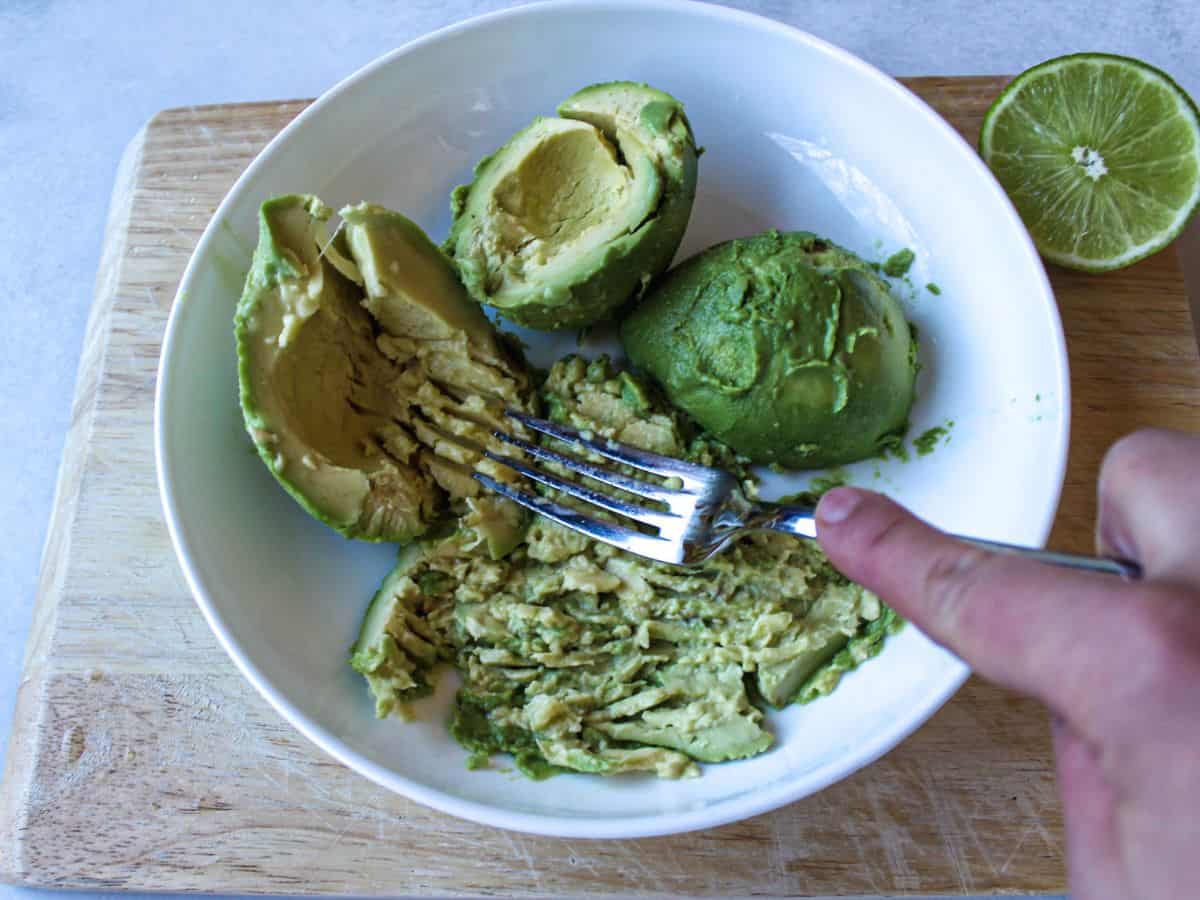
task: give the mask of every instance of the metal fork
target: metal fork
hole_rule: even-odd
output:
[[[744,495],[736,477],[723,470],[682,461],[591,435],[510,409],[505,414],[535,432],[670,482],[666,485],[627,475],[572,455],[557,452],[499,429],[491,429],[492,436],[541,462],[558,466],[631,496],[628,500],[566,479],[514,457],[477,445],[472,449],[538,483],[642,527],[638,529],[587,515],[575,508],[501,482],[481,472],[472,472],[475,479],[491,490],[567,528],[643,557],[673,565],[694,565],[708,560],[746,532],[769,530],[815,540],[816,526],[813,507],[750,501]],[[1142,574],[1138,564],[1129,560],[1050,552],[1040,549],[953,535],[958,539],[989,551],[1022,556],[1053,565],[1136,578]]]

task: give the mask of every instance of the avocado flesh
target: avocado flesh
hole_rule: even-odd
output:
[[[480,532],[498,552],[513,541],[512,532],[525,518],[510,501],[480,495],[484,489],[471,475],[477,469],[503,482],[515,481],[515,474],[457,442],[456,437],[500,452],[504,446],[489,434],[493,429],[524,430],[503,415],[504,408],[527,409],[529,382],[500,345],[491,324],[463,290],[451,265],[418,227],[402,215],[369,203],[342,209],[347,246],[363,277],[366,295],[364,302],[384,330],[377,340],[378,349],[396,368],[391,416],[409,427],[419,446],[419,463],[452,498],[480,498],[474,505]]]
[[[741,666],[736,664],[719,667],[686,665],[665,670],[661,677],[662,685],[674,695],[671,703],[647,709],[639,716],[613,721],[597,721],[594,727],[611,738],[675,749],[698,761],[717,762],[757,755],[772,744],[772,735],[760,726],[761,712],[750,703],[745,690]]]
[[[341,209],[346,244],[353,258],[366,294],[363,302],[386,335],[420,341],[462,341],[478,356],[483,355],[493,365],[499,357],[492,327],[478,306],[465,295],[454,271],[437,247],[415,223],[400,214],[375,204],[362,203]]]
[[[802,630],[791,631],[779,641],[780,657],[758,669],[757,684],[758,692],[769,705],[779,708],[829,692],[838,680],[825,675],[830,687],[821,691],[805,691],[812,685],[814,678],[830,669],[837,668],[839,675],[848,669],[833,665],[834,661],[851,643],[860,639],[867,629],[859,627],[863,620],[856,613],[852,588],[847,584],[834,584],[822,593],[808,610]],[[868,611],[868,623],[875,623],[880,617],[891,616],[891,610],[874,603]],[[877,640],[881,641],[884,635],[880,633]]]
[[[607,135],[624,133],[635,134],[656,166],[665,173],[669,181],[685,186],[690,183],[694,192],[697,164],[695,147],[690,124],[680,102],[668,94],[645,85],[628,82],[607,82],[581,89],[558,106],[557,111],[560,116],[588,123]],[[669,198],[673,205],[661,210],[666,215],[676,215],[683,206],[685,220],[692,201],[684,190]]]
[[[664,277],[622,324],[622,344],[633,363],[661,383],[671,400],[717,437],[754,461],[792,468],[815,468],[846,463],[876,454],[899,439],[906,430],[918,366],[914,335],[887,286],[859,257],[810,233],[767,233],[714,246],[679,265]]]
[[[476,166],[474,182],[456,189],[452,198],[453,225],[445,246],[471,295],[518,324],[549,330],[582,326],[603,318],[638,293],[669,264],[685,231],[695,191],[697,150],[680,104],[668,95],[640,84],[614,83],[583,90],[559,106],[559,118],[539,118]]]
[[[325,224],[331,212],[315,197],[287,196],[265,202],[260,213],[260,241],[236,319],[243,404],[247,427],[269,469],[306,510],[350,538],[405,542],[423,533],[450,508],[482,490],[469,475],[479,456],[445,438],[449,433],[490,441],[485,423],[500,423],[499,405],[525,409],[530,390],[522,368],[505,354],[481,311],[464,293],[451,266],[417,226],[398,214],[368,204],[343,210],[344,227],[331,244]],[[498,548],[513,542],[512,533],[489,535],[484,528],[478,538]],[[489,516],[488,521],[524,521],[515,513]]]
[[[445,648],[432,628],[423,620],[422,595],[417,584],[406,576],[422,558],[419,544],[411,544],[401,549],[396,565],[386,577],[372,600],[356,641],[351,650],[350,665],[365,677],[376,700],[376,715],[381,718],[391,714],[407,717],[408,703],[431,693],[431,670],[438,660],[445,657]]]
[[[421,532],[438,507],[438,497],[431,477],[384,448],[404,439],[386,413],[390,368],[374,346],[374,327],[356,286],[319,253],[328,239],[324,224],[331,212],[315,198],[292,195],[267,200],[260,212],[260,237],[236,319],[241,401],[246,425],[263,460],[278,480],[310,513],[348,536],[400,540]]]
[[[838,651],[845,647],[849,637],[844,634],[834,634],[823,642],[817,643],[810,649],[784,662],[763,667],[759,672],[758,683],[760,691],[765,701],[774,707],[781,708],[792,702],[803,684],[822,666],[830,661]]]
[[[642,771],[672,778],[696,773],[695,763],[745,758],[768,750],[773,739],[753,695],[778,706],[828,693],[843,673],[877,649],[885,634],[873,624],[890,613],[873,595],[837,574],[816,545],[775,534],[753,534],[702,566],[685,570],[634,557],[537,518],[506,557],[496,562],[465,527],[440,538],[421,539],[383,585],[380,595],[402,598],[380,611],[378,595],[367,615],[359,645],[384,648],[372,654],[355,652],[355,668],[366,675],[380,715],[409,713],[406,703],[433,682],[438,660],[452,660],[462,677],[450,730],[480,765],[493,753],[509,752],[521,771],[536,778],[564,770],[601,774]],[[542,407],[553,420],[611,439],[737,472],[753,494],[753,482],[743,463],[727,447],[698,432],[640,378],[615,369],[608,360],[570,357],[554,365],[541,389]]]

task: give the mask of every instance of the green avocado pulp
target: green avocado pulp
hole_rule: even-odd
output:
[[[906,275],[914,262],[915,255],[910,248],[904,248],[891,255],[882,265],[882,272],[889,277],[899,278]]]
[[[350,661],[369,683],[379,715],[412,716],[410,701],[428,694],[442,664],[453,663],[462,677],[450,725],[452,734],[470,751],[470,767],[484,766],[492,753],[510,753],[520,771],[536,779],[562,770],[599,774],[646,772],[669,778],[698,774],[696,764],[757,756],[773,743],[762,709],[807,702],[833,691],[843,674],[876,654],[899,620],[875,596],[837,573],[816,544],[775,533],[751,534],[701,567],[683,568],[654,564],[536,517],[511,553],[495,560],[482,549],[473,517],[463,517],[449,533],[407,546],[373,600]],[[554,420],[607,438],[737,473],[752,497],[756,488],[744,461],[673,411],[651,387],[608,362],[570,357],[554,365],[540,391],[541,406]]]
[[[713,434],[755,462],[794,468],[820,468],[873,456],[905,432],[917,374],[916,342],[898,304],[883,281],[857,256],[810,233],[769,233],[716,245],[679,265],[658,282],[622,325],[622,343],[633,364],[660,382],[670,400]]]
[[[514,233],[526,237],[525,247],[539,241],[558,249],[579,240],[590,230],[608,227],[628,201],[632,180],[631,173],[618,162],[615,151],[599,131],[583,123],[574,123],[569,129],[556,132],[553,137],[540,142],[496,185],[495,193],[498,211],[515,222]],[[519,245],[506,248],[511,253],[518,253],[525,248]]]

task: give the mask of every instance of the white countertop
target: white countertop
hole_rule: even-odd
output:
[[[78,0],[11,0],[0,5],[0,46],[4,46],[4,74],[0,86],[0,193],[7,201],[0,210],[0,302],[6,327],[0,333],[0,435],[0,519],[15,526],[0,547],[0,748],[6,745],[47,524],[71,403],[113,176],[123,148],[143,123],[162,108],[193,104],[313,97],[370,60],[421,34],[476,14],[512,5],[502,0],[419,0],[399,3],[380,0],[278,0],[178,0],[168,3],[117,0],[95,5]],[[1192,96],[1200,98],[1200,22],[1188,4],[1146,0],[1116,0],[1103,11],[1091,0],[995,0],[987,4],[950,0],[853,0],[795,3],[776,0],[731,3],[806,29],[897,75],[1014,73],[1051,56],[1088,49],[1134,55],[1167,70]],[[0,885],[0,898],[39,894]]]

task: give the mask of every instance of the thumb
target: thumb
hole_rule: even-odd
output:
[[[1098,483],[1097,543],[1101,551],[1140,559],[1147,579],[1163,579],[1200,588],[1200,556],[1196,552],[1193,537],[1200,532],[1200,480],[1195,476],[1200,466],[1200,436],[1150,428],[1128,435],[1111,447],[1105,456]]]
[[[848,577],[870,589],[934,640],[956,653],[986,678],[1036,696],[1087,731],[1105,717],[1121,690],[1113,673],[1111,650],[1128,643],[1132,605],[1128,586],[1111,576],[1061,570],[1035,561],[983,551],[937,531],[880,494],[852,488],[838,488],[823,495],[816,512],[818,539],[834,565]]]

